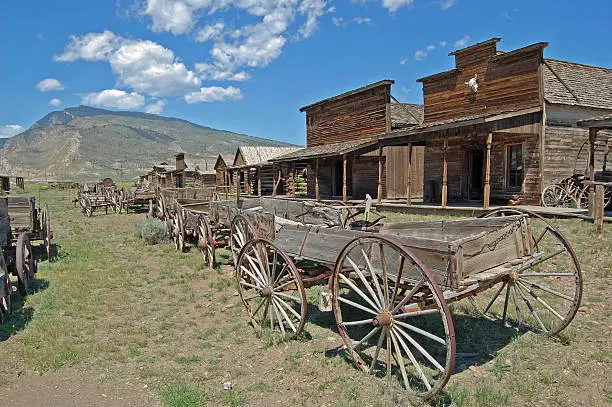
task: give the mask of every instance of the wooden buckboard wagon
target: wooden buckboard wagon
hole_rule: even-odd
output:
[[[11,311],[11,295],[13,295],[13,286],[10,276],[17,277],[17,290],[23,296],[28,295],[28,288],[32,282],[37,271],[37,261],[34,255],[31,240],[43,240],[48,259],[51,260],[51,240],[53,236],[50,221],[50,215],[46,203],[43,209],[37,208],[34,197],[11,197],[9,198],[0,198],[0,258],[0,323],[4,322]]]
[[[378,233],[338,228],[328,222],[334,208],[327,208],[325,216],[309,214],[294,220],[265,211],[260,203],[247,201],[239,205],[231,201],[212,202],[210,217],[213,224],[230,224],[230,237],[240,296],[254,327],[284,337],[302,333],[307,317],[306,287],[323,285],[319,293],[320,309],[333,310],[339,332],[348,352],[358,367],[367,372],[395,379],[408,391],[424,397],[431,397],[446,384],[453,370],[456,350],[455,333],[449,304],[464,299],[468,300],[477,315],[522,329],[530,329],[552,335],[559,333],[573,319],[581,301],[582,281],[580,267],[571,245],[554,225],[532,213],[513,210],[497,210],[480,219],[405,223],[382,226]]]
[[[114,184],[110,185],[107,185],[101,182],[94,185],[92,189],[90,189],[84,185],[79,185],[76,192],[75,205],[77,201],[81,207],[83,215],[90,218],[96,209],[104,208],[105,214],[108,214],[109,209],[114,213],[120,213],[123,208],[123,193]]]

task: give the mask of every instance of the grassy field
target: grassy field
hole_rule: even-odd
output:
[[[204,270],[202,257],[195,247],[188,253],[177,253],[171,244],[148,245],[135,234],[135,225],[144,220],[144,214],[105,214],[98,212],[86,219],[71,203],[71,192],[55,190],[39,191],[27,191],[50,204],[58,258],[53,263],[41,262],[34,293],[18,303],[8,323],[0,328],[0,393],[27,378],[29,391],[36,391],[36,382],[59,371],[103,382],[137,384],[147,395],[147,404],[172,407],[187,406],[373,406],[420,405],[387,386],[385,380],[363,374],[352,366],[340,350],[342,345],[332,314],[312,310],[304,339],[275,344],[255,336],[237,295],[232,267],[220,264],[216,272]],[[472,355],[457,360],[456,371],[440,396],[424,405],[489,406],[603,406],[612,403],[612,359],[610,279],[612,275],[612,228],[606,227],[602,237],[593,236],[593,225],[582,221],[556,220],[556,224],[569,236],[581,262],[584,280],[583,308],[559,340],[531,333],[508,332],[503,343],[492,339],[502,327],[485,319],[460,317],[461,305],[454,307],[458,352]],[[423,219],[392,214],[392,221]],[[229,254],[221,251],[216,260],[224,263]],[[223,390],[223,382],[232,382],[233,390]],[[316,289],[309,289],[308,297],[316,299]]]

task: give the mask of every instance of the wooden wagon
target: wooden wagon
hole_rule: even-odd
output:
[[[453,370],[455,358],[455,332],[449,304],[467,297],[477,315],[525,329],[531,329],[553,335],[565,328],[573,318],[579,306],[582,292],[582,278],[579,264],[569,243],[555,226],[532,213],[499,210],[482,219],[407,223],[384,226],[376,233],[343,229],[315,222],[286,222],[265,211],[249,209],[245,200],[246,207],[238,208],[226,202],[212,204],[212,219],[224,220],[230,212],[232,252],[237,252],[235,266],[240,296],[254,327],[283,337],[301,334],[307,315],[306,287],[323,284],[319,297],[324,310],[333,310],[339,332],[350,355],[358,367],[367,372],[397,380],[408,392],[430,398],[446,384]]]
[[[46,204],[42,211],[35,207],[35,198],[10,197],[12,198],[0,198],[0,323],[4,322],[11,311],[11,297],[13,293],[13,285],[10,276],[17,277],[17,289],[22,296],[26,296],[31,283],[37,270],[37,263],[32,250],[31,240],[37,239],[44,240],[48,256],[50,259],[50,241],[52,237],[52,232],[50,228],[50,217]]]
[[[115,213],[120,213],[123,207],[123,195],[115,185],[107,185],[101,181],[91,189],[87,188],[86,185],[79,185],[76,191],[75,205],[77,201],[81,207],[83,215],[90,218],[96,209],[104,208],[105,214],[108,214],[109,209]]]

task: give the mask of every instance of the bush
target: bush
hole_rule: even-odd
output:
[[[167,236],[168,232],[166,223],[160,220],[152,218],[148,218],[144,223],[140,223],[136,224],[136,235],[145,240],[148,244],[152,245],[160,243],[167,241]]]

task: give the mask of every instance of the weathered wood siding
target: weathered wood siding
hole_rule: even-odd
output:
[[[406,197],[407,183],[408,179],[407,177],[408,147],[404,146],[390,146],[384,148],[384,153],[386,157],[385,173],[386,183],[386,192],[385,197],[391,199],[403,199]],[[412,197],[423,197],[424,156],[424,146],[412,146],[412,153],[411,171],[410,172]]]
[[[352,199],[364,199],[366,194],[368,194],[375,199],[377,198],[378,182],[378,157],[361,156],[359,157],[354,157],[352,168]],[[382,182],[383,190],[383,197],[386,196],[386,180],[385,171],[383,171],[383,178]]]
[[[470,178],[469,169],[470,153],[475,150],[482,151],[483,162],[482,185],[484,185],[484,162],[486,155],[486,141],[488,130],[493,130],[491,149],[491,172],[490,183],[492,200],[504,203],[511,199],[527,204],[538,204],[541,188],[539,139],[540,113],[494,122],[490,128],[467,127],[449,136],[447,155],[447,181],[449,202],[463,201],[469,199]],[[434,133],[427,140],[424,157],[424,184],[433,183],[435,191],[434,202],[441,202],[441,193],[442,185],[444,133]],[[506,178],[508,157],[507,156],[508,146],[522,144],[523,172],[523,183],[520,189],[508,187]]]
[[[456,55],[456,64],[459,69],[448,74],[436,77],[422,79],[423,85],[425,123],[443,120],[448,120],[487,113],[532,107],[541,104],[540,93],[539,69],[542,56],[542,49],[538,49],[504,55],[495,55],[495,46],[487,45],[481,49],[477,49]],[[478,92],[474,94],[470,88],[464,84],[477,74]]]
[[[343,98],[322,103],[306,110],[307,147],[310,147],[332,143],[336,143],[368,138],[374,135],[387,131],[389,123],[387,115],[387,105],[390,100],[390,84],[383,84],[377,87],[359,92]]]
[[[548,125],[545,128],[545,151],[543,165],[543,186],[545,187],[573,174],[582,174],[588,176],[588,168],[589,146],[588,142],[589,130],[585,128],[554,126]],[[599,138],[596,143],[595,156],[595,171],[601,171],[603,166],[605,147],[605,143]]]

